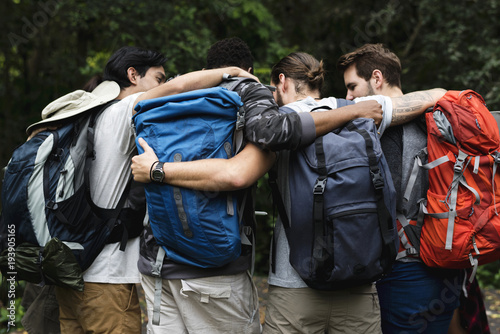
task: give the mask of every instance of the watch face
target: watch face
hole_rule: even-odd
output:
[[[163,164],[159,165],[153,170],[152,175],[152,179],[156,182],[161,182],[163,179],[164,175],[163,168]]]
[[[162,175],[162,173],[160,171],[156,170],[154,170],[153,173],[153,178],[157,181],[159,181],[161,179]]]

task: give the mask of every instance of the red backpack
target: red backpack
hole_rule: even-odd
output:
[[[425,215],[420,238],[420,257],[428,266],[459,269],[474,267],[500,259],[500,175],[497,171],[500,160],[500,139],[498,127],[494,117],[488,110],[482,97],[472,90],[448,91],[438,102],[431,113],[426,113],[428,162],[424,167],[429,170],[429,189],[427,193],[427,203],[420,206]]]

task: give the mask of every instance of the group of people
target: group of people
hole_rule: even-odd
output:
[[[414,154],[427,145],[421,114],[446,93],[442,88],[403,94],[401,86],[401,64],[397,56],[380,44],[368,44],[339,58],[338,69],[343,75],[347,91],[346,98],[356,103],[337,109],[333,99],[320,96],[325,76],[323,62],[306,53],[295,52],[281,59],[271,70],[271,90],[253,75],[253,57],[246,43],[238,38],[228,38],[215,43],[208,51],[206,69],[182,75],[167,81],[163,66],[167,59],[157,52],[126,46],[113,54],[106,65],[102,79],[117,82],[121,89],[118,102],[108,107],[98,120],[95,133],[96,160],[91,170],[91,192],[94,202],[101,207],[112,208],[116,205],[132,173],[137,182],[151,182],[151,172],[160,163],[164,184],[207,191],[236,191],[252,187],[274,165],[279,165],[283,150],[297,150],[312,143],[315,139],[358,117],[373,118],[378,127],[382,146],[396,187],[398,214],[413,220],[418,212],[418,199],[425,198],[427,180],[422,175],[409,201],[403,201],[403,193]],[[273,267],[268,274],[269,292],[264,327],[260,323],[257,290],[249,273],[252,263],[252,255],[244,251],[238,259],[220,268],[202,268],[176,263],[166,258],[155,268],[159,250],[146,215],[141,236],[129,240],[124,252],[120,250],[120,243],[108,244],[84,275],[85,286],[82,292],[56,286],[61,333],[141,333],[141,315],[136,285],[140,282],[146,298],[148,316],[147,333],[446,333],[460,304],[461,279],[459,271],[428,268],[418,259],[402,250],[389,276],[371,284],[335,291],[319,291],[309,288],[288,262],[289,247],[279,216],[274,230]],[[244,148],[231,159],[214,159],[171,163],[159,162],[153,149],[142,139],[138,139],[145,153],[137,155],[134,131],[130,124],[138,101],[219,85],[226,75],[251,77],[256,81],[243,81],[234,89],[240,96],[245,108]],[[244,220],[254,221],[254,197],[245,195]],[[314,107],[329,105],[331,110],[310,113]],[[159,324],[153,324],[155,306],[159,305]],[[297,112],[280,112],[284,106]]]

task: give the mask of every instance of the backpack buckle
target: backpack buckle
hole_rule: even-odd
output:
[[[46,207],[47,208],[51,210],[57,210],[58,208],[58,207],[57,203],[51,200],[47,202]]]
[[[493,159],[494,157],[494,161],[496,164],[500,164],[500,153],[497,151],[495,151],[492,155]]]
[[[456,156],[456,161],[454,167],[454,171],[455,173],[459,173],[463,171],[464,167],[464,163],[466,162],[468,155],[463,152],[459,150],[459,153],[457,157]]]
[[[315,195],[319,195],[323,194],[326,188],[327,179],[326,177],[322,177],[317,179],[315,184],[313,188],[313,194]]]
[[[151,262],[152,269],[151,274],[154,277],[161,277],[161,275],[162,263],[159,263],[159,264]]]
[[[411,256],[417,256],[418,254],[418,252],[416,248],[412,247],[407,249],[406,250],[406,255]]]
[[[463,170],[464,160],[461,160],[457,159],[457,161],[456,161],[454,166],[454,170],[456,173],[460,173]]]
[[[379,169],[376,172],[372,171],[370,171],[371,177],[372,175],[372,182],[375,188],[375,189],[379,190],[384,188],[384,181]]]
[[[244,107],[240,107],[237,113],[236,123],[235,128],[237,130],[242,130],[245,124],[245,112]]]
[[[62,148],[56,148],[54,152],[52,153],[51,157],[53,160],[58,162],[61,161],[62,158],[64,153],[64,149]]]

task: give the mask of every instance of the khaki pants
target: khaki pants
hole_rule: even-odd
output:
[[[141,313],[137,291],[135,284],[110,284],[88,283],[86,281],[83,292],[79,292],[71,289],[59,287],[56,288],[56,294],[59,304],[61,331],[62,334],[88,334],[92,333],[107,334],[124,334],[141,333]]]
[[[261,328],[258,307],[258,298],[255,286],[249,274],[245,272],[240,274],[181,280],[181,279],[162,280],[162,288],[160,312],[160,322],[158,326],[152,324],[155,286],[155,278],[147,275],[142,275],[142,284],[146,298],[148,314],[148,334],[161,334],[170,333],[181,334],[185,333],[222,334],[259,334]]]
[[[336,291],[320,291],[307,288],[285,288],[274,286],[269,286],[268,302],[265,319],[264,334],[279,333],[297,333],[320,334],[329,333],[372,334],[381,333],[381,323],[379,302],[376,290],[374,285],[366,285],[359,287]]]

